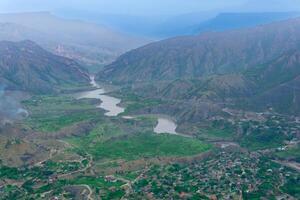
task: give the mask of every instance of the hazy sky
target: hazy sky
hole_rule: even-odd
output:
[[[0,0],[0,12],[12,12],[35,11],[75,11],[77,10],[116,14],[148,15],[155,14],[177,14],[212,10],[227,11],[256,11],[254,10],[263,11],[277,11],[300,10],[300,0]]]

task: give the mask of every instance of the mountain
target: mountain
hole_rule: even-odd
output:
[[[264,12],[258,13],[254,12],[252,13],[222,13],[211,19],[204,22],[200,24],[194,32],[195,33],[203,32],[208,31],[223,31],[227,30],[244,28],[253,27],[259,25],[267,24],[273,22],[284,20],[292,18],[299,17],[300,13],[298,12]]]
[[[113,29],[133,35],[158,39],[166,38],[181,35],[191,34],[200,23],[213,17],[217,14],[214,12],[205,12],[189,13],[177,15],[155,15],[147,16],[119,14],[102,14],[91,12],[82,11],[70,12],[63,12],[58,12],[60,16],[68,18],[73,18],[80,19],[92,22],[98,24],[113,28]]]
[[[245,3],[239,4],[241,5],[236,6],[234,10],[238,10],[246,12],[261,11],[259,12],[267,11],[271,12],[286,11],[296,11],[300,10],[299,0],[283,0],[285,1],[277,0],[270,0],[266,1],[256,0],[247,0],[243,2]]]
[[[16,42],[0,41],[0,85],[5,87],[9,90],[16,90],[29,91],[35,93],[50,93],[55,91],[60,85],[75,84],[86,84],[89,82],[89,78],[87,74],[76,62],[70,59],[55,55],[43,49],[33,42],[28,40],[26,41]]]
[[[243,71],[251,67],[268,62],[293,49],[297,49],[300,43],[300,18],[247,29],[222,32],[213,32],[201,34],[197,36],[192,36],[178,37],[150,44],[126,53],[110,65],[106,66],[104,70],[98,75],[98,79],[105,78],[114,81],[142,81],[165,80],[173,80],[179,78],[198,78],[205,75],[220,74]]]
[[[199,25],[216,16],[216,12],[202,12],[198,13],[188,13],[176,16],[169,17],[169,18],[165,20],[155,27],[155,29],[152,34],[159,38],[168,38],[183,35],[191,35],[195,34],[195,30]]]
[[[83,12],[81,16],[81,18],[91,21],[95,22],[95,23],[104,25],[108,27],[112,27],[113,29],[133,35],[137,35],[145,37],[156,38],[160,37],[154,32],[156,31],[158,26],[170,17],[168,16],[140,16],[120,14],[92,14],[84,12]],[[80,17],[77,12],[72,16],[76,17]]]
[[[33,39],[37,41],[42,41],[45,36],[46,35],[41,32],[38,32],[38,31],[24,26],[12,23],[0,23],[0,39],[4,41],[21,41],[29,38]]]
[[[259,86],[258,88],[259,90],[252,100],[255,107],[262,108],[268,107],[273,108],[281,112],[297,114],[300,113],[300,86],[300,49],[298,49],[284,54],[273,61],[269,63],[263,65],[256,68],[249,69],[246,73],[246,77],[254,82]]]
[[[137,47],[146,43],[147,40],[126,35],[118,32],[106,27],[81,21],[63,19],[46,12],[38,12],[36,13],[0,14],[0,21],[1,25],[0,34],[0,40],[18,41],[23,40],[31,40],[36,42],[44,48],[58,55],[64,56],[75,60],[86,66],[101,66],[109,63],[115,59],[119,55],[124,52]]]
[[[199,32],[212,31],[220,31],[250,27],[252,27],[278,21],[292,18],[300,16],[300,12],[247,12],[217,13],[212,11],[189,13],[177,15],[165,15],[143,16],[126,15],[100,14],[89,12],[89,13],[82,11],[80,12],[76,11],[75,13],[69,12],[60,12],[59,15],[70,18],[77,18],[81,19],[109,27],[129,34],[152,38],[163,39],[183,35],[193,35],[201,33]]]
[[[234,105],[240,108],[261,109],[273,108],[277,111],[293,114],[300,114],[300,91],[298,87],[300,76],[300,61],[299,56],[300,48],[300,18],[298,18],[255,27],[230,31],[205,33],[195,36],[178,37],[150,44],[126,53],[110,65],[106,66],[97,76],[97,80],[111,81],[117,83],[131,83],[135,88],[139,87],[139,93],[149,97],[154,96],[170,100],[177,99],[187,102],[193,100],[193,102],[210,102],[217,105]],[[152,85],[149,90],[143,86],[148,84]]]

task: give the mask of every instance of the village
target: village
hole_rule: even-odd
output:
[[[299,173],[275,163],[269,161],[261,155],[257,153],[251,153],[237,150],[227,149],[217,153],[212,157],[199,161],[195,161],[189,164],[174,164],[163,166],[154,166],[137,182],[133,186],[133,191],[129,196],[138,196],[142,198],[157,199],[167,197],[170,199],[178,198],[185,199],[249,199],[256,197],[263,197],[266,199],[271,199],[277,197],[285,197],[288,199],[294,199],[284,192],[285,189],[292,186],[287,184],[294,181],[299,183]]]

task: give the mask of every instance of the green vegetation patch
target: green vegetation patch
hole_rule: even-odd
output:
[[[88,145],[87,144],[88,139],[73,139],[73,143],[75,143],[81,149],[85,150],[89,153],[93,155],[94,158],[99,159],[118,159],[133,160],[141,158],[162,157],[190,156],[194,155],[199,154],[210,149],[211,145],[202,142],[191,138],[185,138],[181,136],[162,134],[158,135],[151,132],[145,133],[123,136],[105,141],[101,139],[97,139]]]
[[[252,150],[266,149],[269,148],[275,148],[283,145],[283,141],[285,140],[285,137],[282,135],[275,132],[271,130],[260,131],[258,128],[257,130],[253,130],[253,131],[251,134],[244,137],[243,138],[241,142],[242,147],[246,147]]]
[[[101,114],[94,106],[92,100],[76,100],[75,98],[68,96],[35,96],[30,99],[23,102],[24,106],[30,113],[30,117],[26,120],[26,124],[35,129],[44,132],[53,132],[58,131],[63,128],[79,122],[86,121],[99,118]]]
[[[75,171],[80,169],[81,165],[81,163],[77,162],[54,162],[49,160],[45,162],[45,167],[50,171],[55,171],[57,173],[63,173]]]
[[[163,103],[163,101],[159,99],[149,98],[145,98],[138,96],[133,93],[129,91],[126,90],[122,92],[123,93],[119,96],[123,99],[121,100],[126,103],[126,108],[124,113],[122,114],[125,115],[144,108],[157,106]]]
[[[107,181],[102,177],[96,177],[83,176],[79,177],[75,178],[77,179],[71,180],[70,179],[69,184],[72,185],[88,185],[94,188],[104,188],[115,187],[119,187],[123,185],[124,183],[125,182],[117,181],[111,182]]]
[[[201,129],[201,132],[199,136],[200,138],[209,139],[230,139],[230,141],[233,137],[235,132],[230,130],[224,129],[208,128],[204,129]]]
[[[230,141],[235,139],[236,133],[235,127],[230,123],[224,120],[215,120],[211,122],[206,122],[195,126],[195,130],[198,130],[198,137],[205,140],[221,140],[219,139],[226,140],[230,140]],[[192,125],[188,125],[191,127],[192,127]]]
[[[100,123],[91,131],[89,135],[82,137],[73,137],[73,138],[67,140],[71,143],[83,150],[88,149],[92,150],[94,148],[112,138],[121,136],[126,134],[119,128],[113,124],[108,122],[104,123]]]
[[[296,177],[290,177],[286,184],[280,188],[284,191],[284,192],[289,194],[297,198],[298,199],[300,199],[300,179],[299,175],[298,177],[294,176]]]
[[[293,159],[298,162],[300,162],[300,147],[298,144],[298,146],[288,149],[284,151],[277,152],[276,155],[277,156],[283,159]]]

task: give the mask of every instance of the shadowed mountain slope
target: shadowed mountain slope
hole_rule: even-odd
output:
[[[10,89],[23,90],[38,93],[44,93],[53,92],[56,88],[58,86],[70,84],[84,84],[89,82],[89,78],[85,71],[74,61],[70,59],[55,55],[43,49],[33,42],[26,40],[28,41],[16,42],[10,42],[4,41],[0,42],[0,83]]]

